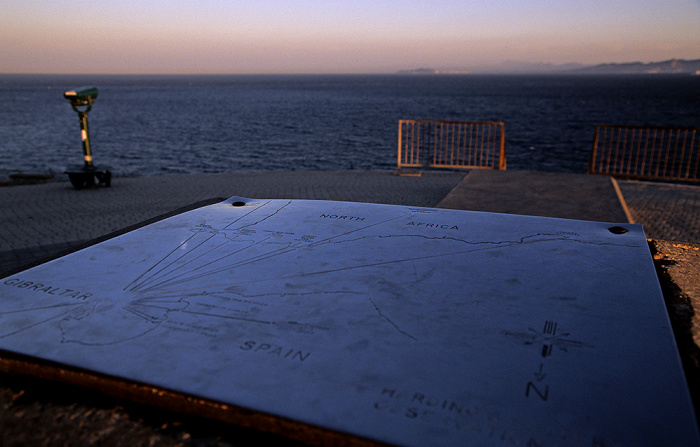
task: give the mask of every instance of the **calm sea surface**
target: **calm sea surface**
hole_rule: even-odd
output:
[[[99,96],[89,116],[90,138],[95,163],[109,165],[117,176],[142,176],[176,173],[204,173],[271,170],[387,170],[395,168],[399,119],[505,121],[507,169],[571,172],[585,173],[596,124],[700,126],[700,76],[454,75],[436,76],[400,75],[258,75],[194,76],[110,76],[0,75],[0,178],[17,171],[62,172],[67,165],[83,163],[78,119],[62,92],[85,85],[99,87]]]

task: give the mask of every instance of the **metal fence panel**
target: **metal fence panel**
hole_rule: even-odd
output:
[[[450,121],[400,120],[398,136],[398,168],[407,167],[469,168],[506,169],[504,122],[472,122]]]
[[[627,178],[654,179],[692,181],[700,180],[699,172],[700,164],[700,127],[611,126],[597,126],[589,166],[589,174],[601,174]]]

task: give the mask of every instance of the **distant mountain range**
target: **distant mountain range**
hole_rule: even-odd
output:
[[[674,59],[664,61],[647,63],[638,62],[626,63],[610,63],[588,66],[573,63],[558,65],[546,63],[531,63],[512,61],[507,61],[500,64],[486,67],[479,67],[472,70],[438,70],[430,68],[421,68],[409,70],[400,70],[398,74],[457,74],[480,73],[538,73],[603,74],[689,74],[700,75],[700,59],[692,60]]]
[[[692,60],[673,59],[665,61],[648,63],[637,62],[616,64],[614,63],[608,64],[603,64],[580,68],[573,71],[581,73],[621,74],[700,74],[700,59]]]

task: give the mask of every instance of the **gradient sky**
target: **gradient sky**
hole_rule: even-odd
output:
[[[561,64],[571,62],[589,64],[638,61],[649,62],[673,58],[700,59],[700,0],[434,0],[428,1],[348,0],[242,1],[228,0],[95,0],[91,1],[29,0],[0,0],[0,73],[383,73],[423,67],[445,70],[468,70],[498,67],[506,61]]]

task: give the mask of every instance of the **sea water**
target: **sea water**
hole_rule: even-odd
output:
[[[390,170],[396,167],[398,124],[399,119],[482,121],[504,121],[508,169],[586,173],[596,124],[678,126],[700,126],[700,76],[682,75],[353,75],[92,75],[0,75],[0,178],[15,172],[51,172],[59,174],[68,166],[83,163],[78,116],[63,97],[63,91],[84,86],[96,86],[100,93],[88,117],[91,147],[96,165],[109,165],[116,176],[146,176],[162,174],[281,170]]]

